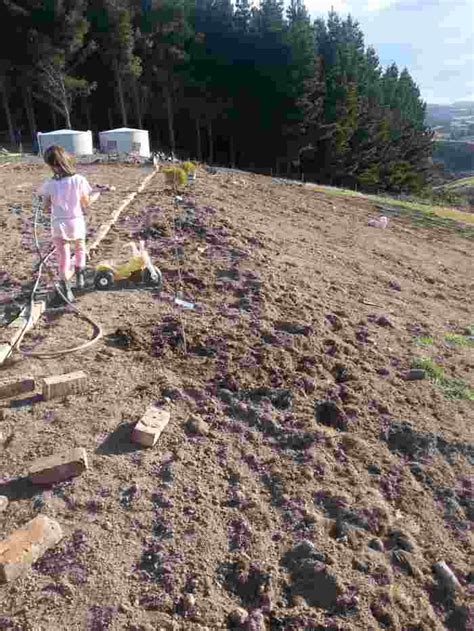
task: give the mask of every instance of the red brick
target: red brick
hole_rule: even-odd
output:
[[[17,396],[21,394],[30,392],[34,391],[36,386],[34,378],[20,378],[22,379],[17,379],[5,381],[0,382],[0,398],[5,398]]]
[[[75,448],[61,454],[57,454],[47,457],[39,459],[32,464],[29,469],[28,474],[30,480],[33,484],[48,485],[63,481],[81,474],[88,468],[88,463],[86,450],[82,448]]]
[[[64,397],[73,394],[77,394],[85,390],[87,383],[87,374],[83,370],[61,375],[56,375],[44,378],[42,392],[44,400],[48,400],[53,398]]]
[[[147,447],[151,447],[155,445],[160,435],[167,425],[170,419],[170,413],[166,410],[156,408],[152,406],[146,412],[140,421],[136,425],[132,434],[132,440],[141,445]]]
[[[14,532],[6,539],[0,542],[0,584],[12,581],[29,570],[32,565],[50,548],[54,546],[62,539],[63,535],[60,525],[56,521],[40,514],[21,528]]]

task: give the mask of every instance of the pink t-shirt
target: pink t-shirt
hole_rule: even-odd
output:
[[[71,240],[84,239],[86,235],[86,227],[83,212],[80,201],[82,196],[91,194],[92,189],[84,176],[75,173],[75,175],[58,179],[51,179],[44,181],[39,190],[39,194],[51,198],[51,229],[53,238],[59,238],[67,240]]]

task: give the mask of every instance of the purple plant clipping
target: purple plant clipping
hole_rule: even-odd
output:
[[[240,551],[248,550],[251,542],[251,529],[249,523],[243,518],[233,518],[229,525],[229,546],[231,551],[239,550]]]
[[[55,417],[55,412],[52,410],[46,410],[43,415],[43,420],[44,418],[45,423],[49,423],[53,421]]]
[[[89,610],[87,629],[89,631],[104,631],[110,628],[116,611],[114,607],[94,605]]]
[[[365,345],[369,343],[369,332],[367,326],[363,325],[361,325],[356,329],[355,336],[357,341],[362,344]]]
[[[133,484],[127,488],[120,491],[120,495],[119,500],[121,505],[125,508],[130,508],[133,502],[140,496],[140,492],[139,488],[137,484]]]
[[[35,570],[42,574],[51,576],[56,578],[61,575],[67,575],[71,581],[76,584],[80,584],[85,582],[86,572],[84,565],[79,560],[87,550],[86,537],[83,531],[77,529],[73,534],[71,538],[64,542],[60,549],[48,550],[45,554],[34,566]]]
[[[380,483],[381,489],[384,495],[387,499],[392,501],[397,499],[400,495],[401,491],[401,466],[397,466],[391,468],[388,473],[380,477]]]
[[[140,607],[146,610],[157,610],[161,609],[164,603],[165,599],[163,594],[153,594],[147,593],[140,596],[139,601]]]

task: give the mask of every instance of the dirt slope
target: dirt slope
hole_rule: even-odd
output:
[[[301,186],[284,185],[262,176],[223,173],[212,175],[203,171],[177,207],[159,174],[130,206],[95,258],[114,257],[131,237],[143,235],[166,280],[162,295],[132,289],[81,296],[79,306],[113,334],[120,328],[124,345],[102,342],[87,353],[46,361],[19,359],[1,372],[2,377],[27,374],[38,376],[81,369],[90,374],[90,391],[61,402],[15,401],[0,422],[0,431],[9,438],[0,450],[0,493],[10,497],[10,505],[0,516],[0,533],[3,537],[40,512],[59,520],[67,537],[25,577],[0,588],[0,629],[50,630],[103,629],[283,629],[471,629],[474,617],[467,607],[472,589],[472,492],[474,354],[467,326],[473,325],[472,241],[447,230],[416,227],[406,218],[392,218],[386,231],[366,226],[376,211],[367,201],[334,198]],[[34,458],[76,446],[87,448],[92,468],[81,477],[41,493],[16,480]],[[90,334],[72,315],[48,315],[29,340],[38,350],[71,345]],[[171,422],[155,449],[139,450],[129,443],[130,426],[155,402],[171,410]],[[442,378],[408,382],[402,378],[416,356],[431,357],[444,371]],[[461,585],[454,595],[441,588],[431,566],[444,559],[455,573]],[[135,187],[138,170],[101,167],[101,182],[119,179],[124,190]],[[183,296],[197,307],[184,311],[172,303],[182,277]],[[16,181],[27,176],[13,170],[4,203],[14,203]],[[5,271],[15,278],[15,259],[4,258]],[[11,223],[4,247],[20,237]],[[93,210],[93,224],[104,210],[105,197]]]

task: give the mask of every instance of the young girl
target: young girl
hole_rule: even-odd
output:
[[[43,183],[39,190],[39,194],[45,197],[45,209],[51,213],[51,230],[58,260],[62,291],[70,301],[75,300],[68,281],[71,275],[70,264],[70,246],[74,244],[76,282],[76,287],[80,289],[84,288],[84,275],[86,259],[86,248],[85,244],[86,230],[83,208],[89,205],[99,194],[91,195],[92,189],[84,176],[75,173],[72,160],[63,148],[59,146],[51,146],[44,152],[44,160],[53,172],[53,177]]]

